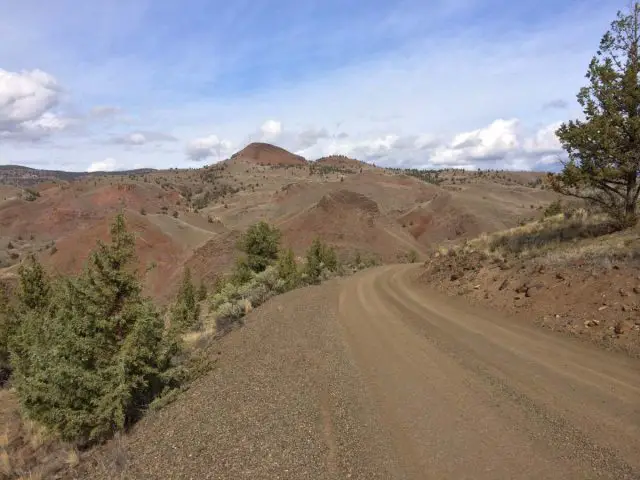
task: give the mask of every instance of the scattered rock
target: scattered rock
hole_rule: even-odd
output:
[[[556,278],[559,280],[565,280],[565,278],[566,278],[564,274],[560,272],[557,272],[556,274]]]
[[[623,312],[627,312],[632,311],[631,307],[630,307],[627,305],[623,304],[621,307],[621,309]]]
[[[636,294],[640,294],[640,286],[637,286],[633,287],[633,292]]]
[[[473,288],[476,290],[480,289],[481,285],[475,285]]]
[[[599,306],[598,311],[602,311],[608,308],[608,305],[605,305],[600,307]]]
[[[591,327],[597,326],[601,323],[597,320],[588,320],[584,322],[584,326],[588,328]]]
[[[509,284],[509,280],[508,279],[504,279],[504,280],[499,287],[500,292],[501,291],[505,289],[508,285]]]
[[[629,296],[629,293],[627,292],[622,288],[620,288],[619,291],[619,293],[621,297],[625,297]]]

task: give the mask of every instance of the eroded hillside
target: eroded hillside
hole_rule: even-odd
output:
[[[541,188],[541,174],[525,173],[441,171],[437,183],[425,176],[399,170],[388,170],[345,157],[328,157],[313,163],[278,147],[265,144],[251,144],[224,162],[199,169],[125,172],[121,174],[74,174],[14,169],[6,171],[0,197],[0,272],[5,277],[12,276],[19,261],[32,252],[55,271],[68,273],[80,270],[89,250],[106,231],[105,226],[117,212],[123,210],[137,234],[137,246],[142,269],[147,269],[147,289],[157,298],[166,298],[172,291],[183,264],[192,265],[196,277],[211,280],[228,269],[234,258],[234,248],[238,233],[256,221],[265,220],[278,226],[283,232],[284,242],[300,255],[318,234],[337,247],[339,254],[345,257],[361,252],[388,263],[411,250],[423,255],[433,245],[511,227],[538,216],[540,208],[555,198],[555,194]]]

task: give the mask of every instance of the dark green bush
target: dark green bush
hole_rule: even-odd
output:
[[[99,242],[82,274],[76,278],[68,278],[48,286],[37,262],[21,270],[19,325],[10,342],[11,362],[14,369],[13,383],[24,411],[29,417],[56,432],[64,439],[84,444],[104,439],[136,420],[154,397],[173,383],[169,373],[170,358],[176,351],[176,342],[165,332],[163,321],[150,300],[142,296],[140,283],[135,271],[134,236],[126,231],[124,217],[119,214],[111,228],[111,244]]]
[[[277,227],[269,225],[267,222],[261,221],[249,227],[247,231],[242,236],[238,244],[239,250],[245,253],[248,267],[254,272],[258,273],[263,271],[277,260],[280,247],[281,233]]]

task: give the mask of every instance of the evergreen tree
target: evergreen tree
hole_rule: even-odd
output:
[[[576,120],[565,123],[557,130],[557,135],[568,154],[569,160],[560,174],[551,176],[551,185],[558,192],[583,199],[599,206],[614,217],[621,227],[634,225],[638,219],[637,209],[640,190],[640,4],[633,1],[629,13],[618,12],[618,16],[602,39],[597,53],[590,63],[587,75],[590,85],[581,89],[577,97],[584,113],[584,120]]]
[[[171,319],[173,324],[182,331],[196,327],[199,321],[200,310],[196,299],[194,286],[191,277],[190,269],[186,266],[176,300],[173,306]]]
[[[240,240],[238,246],[241,251],[246,254],[246,261],[249,268],[256,273],[262,272],[277,259],[280,246],[281,237],[281,233],[277,227],[269,225],[267,222],[261,221],[249,227]]]
[[[290,290],[299,286],[300,282],[300,273],[296,262],[294,253],[292,249],[286,249],[288,250],[281,251],[278,259],[277,268],[278,275],[285,283],[286,290]]]
[[[207,288],[205,283],[201,282],[198,289],[197,295],[198,301],[203,301],[206,299],[207,295]]]
[[[68,279],[53,289],[53,303],[57,306],[40,312],[30,311],[23,314],[11,350],[11,357],[14,368],[14,382],[22,405],[28,416],[57,432],[65,439],[84,443],[103,439],[136,419],[142,410],[165,385],[163,374],[169,365],[168,356],[176,350],[167,347],[162,320],[152,303],[141,295],[141,287],[135,272],[134,236],[126,231],[124,216],[120,213],[111,227],[111,244],[99,242],[84,271],[78,278]]]
[[[306,267],[306,273],[310,282],[313,283],[318,283],[321,277],[323,270],[326,269],[333,272],[337,271],[338,267],[337,255],[334,249],[324,244],[319,238],[315,238],[311,245],[307,251],[306,258],[307,262]]]
[[[43,268],[34,255],[30,255],[26,260],[19,268],[19,281],[18,298],[21,309],[34,310],[45,310],[49,304],[51,291],[49,279]]]

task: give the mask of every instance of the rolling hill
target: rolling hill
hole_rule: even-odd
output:
[[[221,163],[197,169],[145,170],[99,174],[58,172],[5,166],[0,171],[0,276],[12,276],[21,259],[33,252],[53,270],[63,273],[78,271],[95,242],[107,234],[106,224],[119,211],[124,211],[136,234],[141,269],[156,265],[146,275],[147,292],[162,301],[171,295],[183,265],[190,265],[197,279],[211,281],[228,270],[235,258],[235,244],[240,233],[253,223],[262,220],[275,224],[282,230],[284,243],[301,255],[317,235],[335,246],[343,259],[360,252],[391,263],[401,254],[413,250],[424,255],[436,244],[456,241],[518,225],[521,221],[539,216],[539,209],[557,198],[540,183],[541,174],[528,173],[442,171],[437,183],[430,183],[413,172],[380,168],[342,156],[329,157],[312,162],[274,145],[253,143]]]

